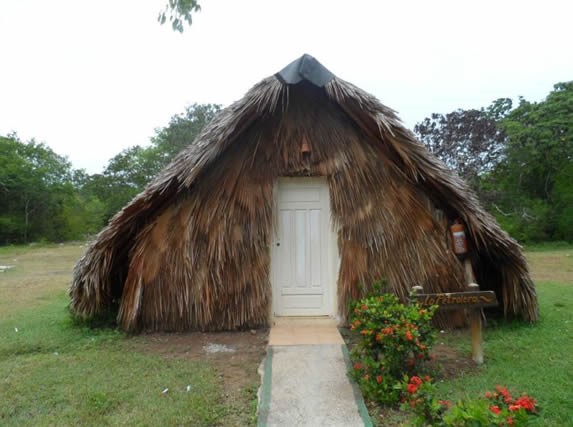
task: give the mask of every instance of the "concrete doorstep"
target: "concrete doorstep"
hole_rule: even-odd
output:
[[[333,320],[329,319],[281,319],[276,320],[271,330],[267,355],[261,367],[262,385],[259,391],[258,426],[368,426],[372,425],[360,393],[356,385],[350,382],[347,373],[349,363],[347,350]]]

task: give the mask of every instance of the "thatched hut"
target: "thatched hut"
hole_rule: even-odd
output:
[[[118,213],[93,241],[75,268],[70,294],[72,312],[85,317],[116,309],[120,327],[129,331],[229,330],[269,324],[272,315],[313,315],[345,316],[348,301],[365,293],[365,285],[382,278],[399,298],[406,299],[412,285],[422,285],[428,292],[459,291],[465,287],[463,266],[451,249],[447,235],[448,222],[459,217],[467,229],[472,265],[482,290],[495,290],[503,313],[535,322],[538,314],[536,293],[520,248],[483,209],[467,186],[438,160],[400,123],[396,113],[362,90],[332,74],[313,58],[306,54],[276,74],[258,83],[241,99],[222,111],[184,151],[140,194]]]

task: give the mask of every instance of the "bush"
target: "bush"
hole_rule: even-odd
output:
[[[405,373],[412,373],[421,369],[421,363],[430,359],[429,351],[435,340],[435,332],[431,325],[431,320],[437,307],[422,307],[416,303],[408,306],[401,304],[395,295],[386,294],[379,296],[371,296],[354,303],[351,307],[351,329],[360,334],[360,343],[350,352],[353,363],[352,376],[360,386],[365,397],[378,403],[391,404],[397,403],[400,397],[400,388],[396,387]]]
[[[400,386],[402,405],[402,409],[412,410],[416,416],[413,421],[414,426],[433,426],[437,427],[444,426],[460,427],[467,426],[483,427],[498,426],[524,426],[528,425],[532,415],[536,415],[539,410],[534,399],[526,395],[514,399],[505,387],[497,386],[493,392],[489,391],[481,398],[462,400],[452,406],[449,401],[440,400],[435,397],[436,388],[429,377],[422,379],[415,376],[411,377],[405,376]]]

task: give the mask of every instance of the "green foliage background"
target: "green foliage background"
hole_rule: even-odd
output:
[[[459,109],[447,114],[433,114],[414,127],[414,132],[423,143],[466,181],[505,230],[521,242],[560,241],[573,241],[573,82],[557,83],[544,100],[533,103],[521,98],[515,108],[510,98],[500,98],[484,108],[467,110]],[[91,175],[82,170],[74,170],[68,160],[35,140],[22,142],[15,133],[0,138],[0,245],[36,241],[60,241],[83,239],[98,232],[111,218],[149,183],[185,146],[192,144],[203,128],[221,108],[217,104],[194,104],[172,118],[166,126],[157,130],[149,145],[128,147],[112,158],[102,173]]]
[[[182,114],[174,115],[166,127],[157,130],[148,147],[136,146],[124,150],[112,158],[102,173],[91,175],[82,170],[75,170],[67,159],[57,154],[44,144],[35,141],[23,142],[14,134],[0,137],[0,230],[0,245],[38,241],[51,241],[56,242],[83,239],[98,232],[106,222],[136,195],[187,145],[191,144],[205,126],[221,108],[217,105],[208,104],[200,105],[190,105]]]

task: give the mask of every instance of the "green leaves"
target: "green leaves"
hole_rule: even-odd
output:
[[[159,12],[158,21],[161,25],[165,24],[168,20],[171,22],[172,30],[181,33],[183,33],[185,27],[185,23],[190,26],[192,23],[192,15],[202,9],[196,0],[169,0],[163,11]]]

